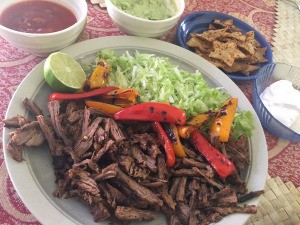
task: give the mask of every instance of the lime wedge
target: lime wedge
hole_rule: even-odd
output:
[[[86,79],[86,75],[84,71],[78,62],[74,58],[67,54],[60,52],[56,52],[49,55],[45,62],[44,67],[44,77],[46,81],[52,90],[58,92],[67,92],[71,93],[80,90],[83,86]]]

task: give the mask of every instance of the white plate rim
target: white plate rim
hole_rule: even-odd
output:
[[[233,81],[229,78],[220,70],[207,61],[201,58],[189,51],[176,45],[155,39],[130,36],[112,36],[108,37],[102,37],[81,42],[68,47],[61,51],[76,57],[103,48],[127,48],[132,47],[151,50],[174,56],[181,60],[188,62],[209,76],[224,87],[231,95],[239,98],[239,108],[243,110],[250,110],[254,116],[255,129],[251,138],[251,143],[255,144],[255,151],[252,152],[252,162],[247,186],[250,191],[264,189],[267,175],[268,161],[266,140],[263,130],[256,113],[248,99]],[[10,129],[3,128],[3,145],[4,157],[8,173],[15,188],[20,197],[32,214],[43,224],[80,224],[80,222],[74,220],[71,216],[67,215],[56,206],[51,203],[37,184],[25,160],[20,163],[13,160],[6,150]],[[34,68],[24,79],[18,87],[11,100],[7,110],[5,119],[16,115],[16,108],[20,107],[24,96],[29,97],[34,96],[38,86],[44,82],[42,74],[44,61]],[[251,216],[247,214],[235,214],[226,217],[216,224],[244,224]],[[258,205],[259,197],[246,202],[251,205]],[[100,225],[105,223],[96,223]]]

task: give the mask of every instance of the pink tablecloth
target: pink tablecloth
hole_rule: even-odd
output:
[[[275,23],[275,0],[187,0],[185,15],[193,11],[206,10],[223,12],[232,15],[245,21],[254,27],[263,34],[269,43],[272,43],[273,28]],[[44,59],[24,52],[14,47],[0,37],[0,97],[2,104],[0,105],[1,125],[9,102],[15,90],[22,80],[29,72],[33,68]],[[300,168],[299,164],[300,158],[300,144],[295,144],[283,141],[278,139],[266,132],[269,154],[269,173],[271,177],[275,176],[279,176],[285,181],[292,181],[296,186],[300,186]],[[3,156],[3,147],[1,140],[0,163],[0,224],[26,224],[31,225],[39,223],[23,204],[14,189],[7,173]],[[89,3],[88,22],[86,27],[78,41],[104,36],[120,35],[124,35],[112,22],[106,11],[95,5]],[[239,84],[239,86],[251,101],[252,95],[252,82],[245,84]],[[174,28],[171,32],[161,38],[167,41],[174,41]],[[1,131],[1,139],[2,137],[2,129]]]

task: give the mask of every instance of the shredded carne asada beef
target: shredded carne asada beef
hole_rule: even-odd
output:
[[[4,119],[3,122],[5,127],[7,127],[12,128],[10,127],[16,128],[21,127],[27,123],[29,123],[29,121],[24,117],[20,115],[18,115],[12,118]]]
[[[162,212],[166,215],[167,223],[171,225],[186,225],[207,224],[220,221],[224,216],[234,213],[256,213],[256,207],[251,205],[238,206],[238,203],[246,201],[263,193],[262,190],[247,193],[246,183],[241,179],[240,174],[249,163],[248,143],[247,138],[242,137],[238,140],[231,140],[226,144],[211,140],[214,145],[235,163],[237,172],[224,180],[219,177],[212,168],[187,140],[183,142],[187,158],[177,158],[174,167],[167,167],[163,148],[158,142],[150,122],[116,122],[110,117],[94,109],[85,108],[80,102],[69,102],[63,106],[59,101],[49,102],[48,107],[50,118],[46,119],[36,105],[28,99],[23,103],[36,115],[37,121],[30,122],[21,116],[5,120],[7,126],[18,127],[11,135],[11,140],[7,149],[16,161],[22,161],[22,147],[27,146],[40,146],[46,139],[53,159],[54,174],[56,178],[57,188],[52,194],[57,197],[77,198],[89,206],[95,222],[109,219],[120,224],[128,224],[133,221],[143,221],[154,220]]]
[[[42,110],[32,101],[26,97],[25,97],[23,101],[23,104],[27,110],[31,112],[32,114],[36,116],[41,115],[43,114]]]
[[[23,161],[23,158],[22,151],[21,147],[11,141],[8,143],[7,150],[11,155],[13,159],[19,162]]]

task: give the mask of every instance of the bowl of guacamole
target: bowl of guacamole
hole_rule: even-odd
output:
[[[119,9],[133,16],[149,20],[162,20],[170,18],[176,14],[178,10],[177,6],[174,0],[111,0],[112,3]]]
[[[184,0],[105,0],[106,5],[108,13],[114,22],[120,29],[120,30],[129,35],[139,36],[146,37],[158,37],[168,32],[171,28],[175,26],[183,12],[185,7],[185,3]]]

